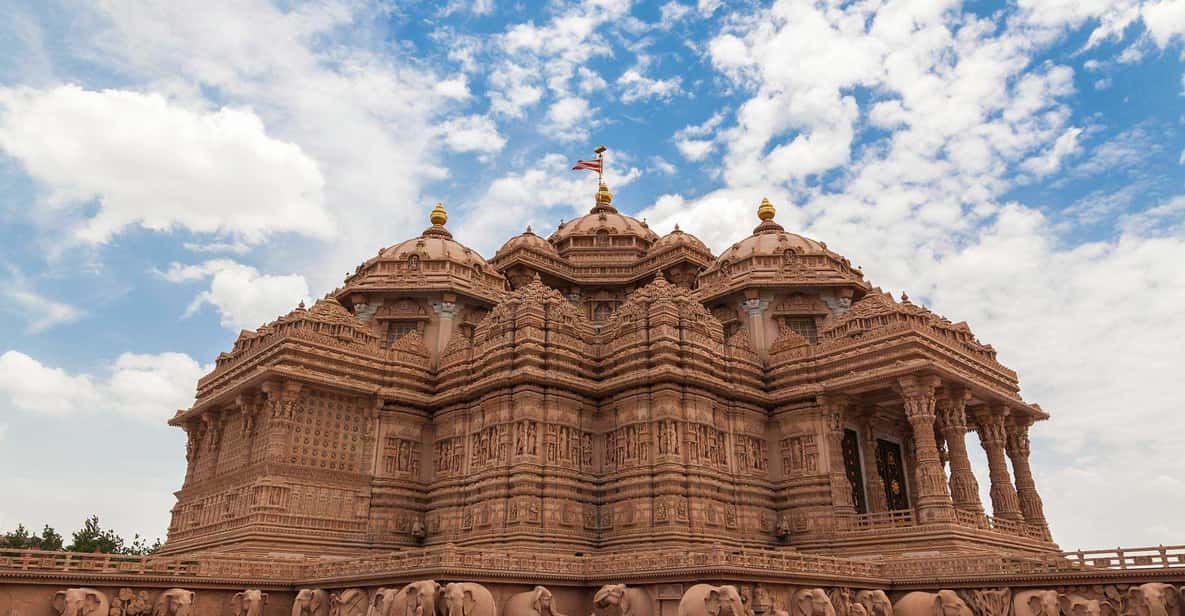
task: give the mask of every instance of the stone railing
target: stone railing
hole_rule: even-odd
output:
[[[891,511],[849,515],[837,517],[836,529],[842,533],[855,533],[888,529],[918,528],[920,532],[927,530],[917,525],[912,510],[895,510]],[[978,513],[956,510],[955,523],[961,526],[993,531],[1007,535],[1040,541],[1050,541],[1047,531],[1042,527],[1021,522],[997,518]]]
[[[1045,555],[997,555],[980,553],[945,557],[888,557],[872,560],[833,557],[778,550],[713,547],[701,549],[658,549],[583,556],[453,547],[449,546],[336,560],[240,558],[206,555],[189,559],[182,558],[0,549],[0,578],[73,580],[88,578],[221,580],[266,582],[276,586],[295,586],[350,579],[357,583],[388,578],[405,579],[422,576],[448,577],[523,578],[540,581],[561,579],[576,583],[709,576],[716,578],[776,577],[884,587],[962,581],[1004,583],[1011,579],[1037,576],[1079,582],[1127,577],[1185,577],[1185,545],[1052,553]]]
[[[858,532],[891,528],[914,527],[915,522],[912,510],[892,510],[894,511],[877,512],[862,514],[847,515],[837,518],[837,527],[845,532]]]

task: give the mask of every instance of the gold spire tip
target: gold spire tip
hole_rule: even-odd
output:
[[[442,203],[438,202],[435,205],[430,214],[430,221],[433,225],[440,226],[444,225],[448,219],[447,213]]]
[[[760,220],[764,221],[768,221],[774,218],[776,211],[774,207],[767,198],[763,198],[757,212]]]

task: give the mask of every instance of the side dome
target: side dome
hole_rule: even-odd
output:
[[[525,231],[521,234],[512,238],[496,251],[494,258],[495,260],[500,256],[516,250],[533,250],[554,257],[558,255],[553,245],[543,238],[535,234],[529,225]]]
[[[768,199],[764,199],[758,209],[758,215],[761,221],[750,236],[734,244],[724,251],[706,272],[713,272],[756,256],[783,256],[789,254],[829,254],[826,244],[785,230],[782,226],[774,221],[775,210]]]
[[[380,293],[434,290],[455,291],[492,304],[499,300],[505,289],[505,278],[476,251],[456,241],[445,227],[448,218],[442,204],[437,203],[430,215],[431,226],[419,236],[380,250],[377,255],[358,266],[352,274],[348,274],[342,287],[333,293],[340,302],[356,293]]]
[[[710,256],[711,252],[705,244],[695,236],[682,231],[677,224],[671,233],[661,237],[650,249],[650,255],[659,254],[668,250],[683,247],[699,252],[704,253]]]
[[[620,213],[612,204],[613,195],[602,181],[596,194],[596,204],[587,215],[562,223],[548,239],[562,257],[573,251],[591,250],[632,252],[636,256],[643,256],[660,237],[644,222]]]

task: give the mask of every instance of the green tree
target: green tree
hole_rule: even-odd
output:
[[[26,549],[30,547],[32,539],[37,539],[20,523],[16,529],[4,534],[0,541],[5,548],[20,549]]]
[[[162,545],[159,537],[151,544],[147,543],[147,539],[143,538],[137,533],[130,545],[125,548],[122,553],[132,555],[149,555],[158,551]]]
[[[52,528],[47,523],[43,528],[40,539],[40,548],[44,550],[59,551],[63,549],[63,537]]]
[[[98,515],[93,515],[84,522],[83,528],[73,533],[71,545],[66,549],[70,551],[91,553],[95,552],[104,553],[122,553],[124,549],[124,540],[112,530],[101,528]]]

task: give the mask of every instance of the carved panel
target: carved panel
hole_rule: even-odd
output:
[[[797,478],[817,474],[818,470],[818,446],[816,435],[807,433],[789,436],[781,441],[781,451],[784,471],[788,478]]]

